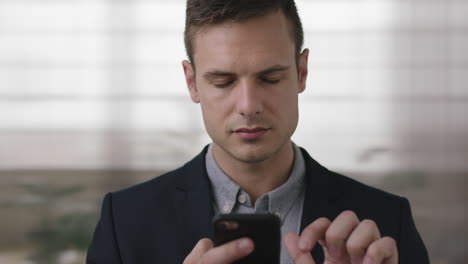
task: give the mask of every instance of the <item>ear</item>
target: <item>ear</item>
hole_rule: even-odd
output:
[[[196,87],[195,78],[195,72],[192,65],[189,61],[185,60],[182,63],[183,68],[185,76],[186,83],[192,100],[195,104],[200,102],[198,91]]]
[[[304,49],[304,51],[300,54],[299,63],[299,93],[301,93],[305,90],[306,86],[306,82],[308,74],[308,59],[309,51],[308,49]]]

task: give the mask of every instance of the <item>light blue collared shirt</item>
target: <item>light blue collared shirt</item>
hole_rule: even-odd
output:
[[[227,214],[234,213],[238,214],[257,213],[269,213],[276,214],[281,219],[281,233],[283,238],[289,232],[299,233],[305,192],[305,162],[302,154],[298,146],[293,143],[294,153],[294,164],[290,175],[287,181],[277,188],[263,195],[256,200],[253,205],[248,194],[236,183],[224,173],[215,160],[212,151],[212,145],[209,146],[206,156],[206,169],[210,180],[214,198],[213,203],[215,214]],[[281,242],[280,264],[293,264],[293,260],[289,256],[283,240]]]

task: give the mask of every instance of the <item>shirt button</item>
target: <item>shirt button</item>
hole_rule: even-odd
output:
[[[230,207],[227,203],[225,206],[224,204],[223,210],[226,214],[230,209]]]
[[[244,204],[246,201],[247,200],[245,196],[243,195],[239,195],[238,197],[238,201],[242,204]]]

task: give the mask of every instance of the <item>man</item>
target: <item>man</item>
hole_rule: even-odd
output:
[[[293,0],[187,0],[185,42],[189,60],[182,62],[186,81],[192,101],[200,104],[206,129],[213,142],[194,159],[182,167],[145,183],[105,195],[102,214],[88,252],[87,263],[217,263],[231,263],[251,253],[256,247],[250,239],[242,238],[214,248],[211,239],[211,219],[217,213],[275,213],[281,218],[283,239],[280,263],[429,263],[427,253],[414,224],[407,200],[372,188],[327,170],[312,159],[305,150],[299,148],[290,140],[298,122],[298,95],[306,88],[308,49],[302,50],[303,36],[301,23]]]

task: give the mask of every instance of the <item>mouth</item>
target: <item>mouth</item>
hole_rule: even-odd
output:
[[[269,130],[271,129],[267,128],[259,127],[255,127],[253,128],[241,128],[234,130],[234,133],[238,135],[243,139],[246,140],[255,140],[260,138]]]

